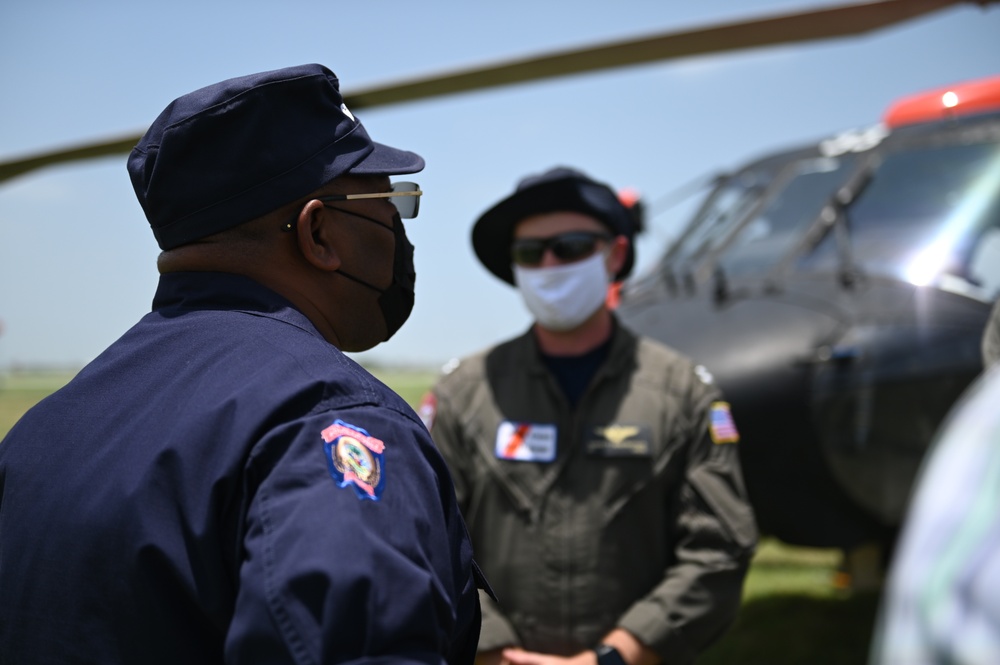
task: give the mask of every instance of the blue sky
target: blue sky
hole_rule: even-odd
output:
[[[435,366],[523,331],[530,321],[515,291],[488,274],[474,259],[468,236],[473,220],[510,191],[521,176],[561,164],[577,167],[614,186],[636,188],[652,203],[695,179],[774,150],[875,124],[893,99],[925,89],[1000,73],[1000,5],[986,11],[969,3],[864,36],[675,61],[358,112],[374,139],[423,154],[429,167],[417,178],[425,192],[420,217],[407,225],[416,249],[417,303],[410,321],[391,341],[359,357],[362,361]],[[670,1],[510,0],[500,3],[369,0],[365,2],[178,0],[171,2],[11,0],[0,9],[0,159],[145,128],[172,98],[227,77],[309,62],[323,63],[339,75],[345,92],[399,79],[558,49],[831,4],[806,0],[730,0]],[[156,246],[130,186],[123,156],[42,170],[0,185],[0,370],[16,365],[45,364],[78,366],[92,359],[147,311],[156,285]],[[691,204],[652,217],[639,246],[638,274],[649,267],[678,229]]]

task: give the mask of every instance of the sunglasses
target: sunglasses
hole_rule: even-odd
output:
[[[391,191],[375,193],[349,194],[332,195],[316,197],[318,201],[327,202],[363,199],[388,198],[396,208],[401,218],[409,220],[418,216],[420,196],[423,194],[416,182],[395,182],[391,184]]]
[[[555,257],[561,261],[570,262],[576,261],[591,255],[596,249],[599,242],[606,242],[612,239],[611,234],[589,231],[573,231],[546,238],[523,238],[514,240],[511,249],[511,257],[516,264],[527,267],[536,266],[542,262],[546,249],[550,249]]]

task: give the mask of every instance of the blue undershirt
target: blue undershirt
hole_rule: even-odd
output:
[[[586,390],[598,369],[607,357],[609,353],[613,336],[603,343],[592,350],[580,355],[568,356],[558,356],[541,353],[542,360],[556,379],[570,405],[574,408]]]

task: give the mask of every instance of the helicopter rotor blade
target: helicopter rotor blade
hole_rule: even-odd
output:
[[[841,37],[872,31],[960,3],[991,4],[1000,0],[873,0],[789,14],[778,15],[662,34],[464,69],[442,74],[390,83],[345,94],[345,102],[353,109],[370,108],[551,78],[699,55],[727,52],[750,48]],[[0,182],[49,165],[126,153],[140,140],[142,132],[44,152],[0,162]]]
[[[0,162],[0,182],[4,181],[37,169],[47,166],[70,162],[129,153],[142,136],[145,130],[139,132],[106,139],[100,141],[56,149],[13,160]]]
[[[627,40],[465,69],[431,77],[400,81],[344,95],[352,109],[385,105],[538,80],[686,57],[798,42],[817,40],[861,34],[963,2],[994,2],[998,0],[876,0],[718,25]]]

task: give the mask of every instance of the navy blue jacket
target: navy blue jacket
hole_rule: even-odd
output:
[[[0,444],[0,663],[342,663],[353,662],[472,663],[479,632],[478,574],[448,471],[420,420],[403,400],[322,338],[305,316],[281,297],[247,278],[219,273],[177,273],[162,276],[150,313],[64,387],[29,411]]]

